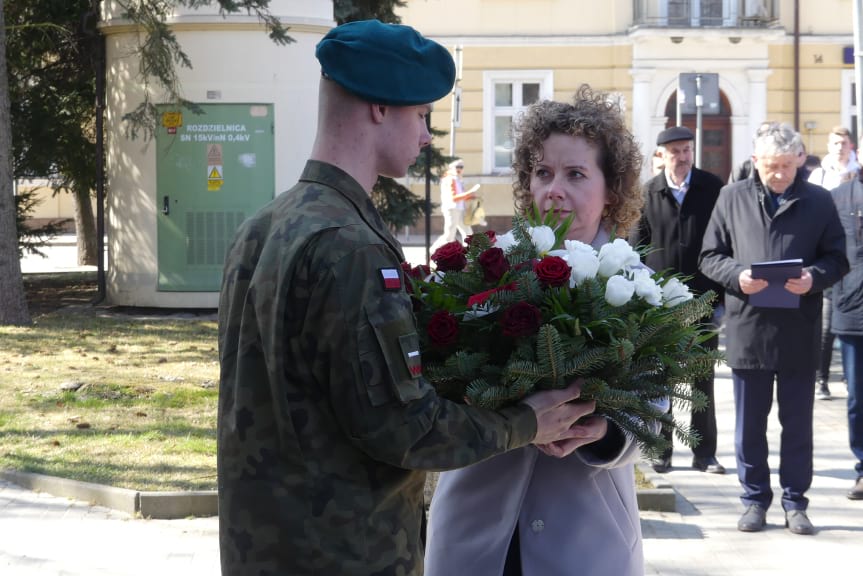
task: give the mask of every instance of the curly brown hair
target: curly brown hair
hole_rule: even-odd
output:
[[[515,208],[520,213],[525,213],[534,201],[529,187],[532,171],[542,155],[544,141],[552,134],[556,133],[584,138],[598,150],[598,162],[605,178],[608,201],[608,213],[603,218],[604,227],[615,229],[617,236],[621,236],[639,220],[643,203],[640,180],[643,156],[630,130],[626,127],[620,106],[604,92],[595,91],[585,84],[578,89],[571,104],[545,100],[532,104],[513,126],[513,134],[516,144],[514,151],[513,169],[516,177],[513,183]]]

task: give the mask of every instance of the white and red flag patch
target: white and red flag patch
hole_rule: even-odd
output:
[[[389,291],[395,291],[403,289],[398,269],[394,268],[383,268],[379,270],[382,278],[384,290]]]

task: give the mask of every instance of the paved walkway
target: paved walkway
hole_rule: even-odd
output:
[[[785,529],[778,476],[779,427],[774,404],[768,431],[774,502],[768,513],[766,531],[748,534],[737,531],[736,523],[744,508],[739,500],[740,490],[736,475],[733,443],[734,415],[730,370],[724,367],[718,370],[715,384],[719,438],[718,459],[729,470],[727,475],[706,474],[690,469],[691,453],[685,448],[676,450],[671,471],[660,476],[678,492],[678,511],[674,513],[642,512],[647,575],[678,576],[768,576],[807,576],[818,575],[833,568],[859,566],[863,555],[863,501],[848,501],[846,494],[856,478],[854,459],[848,447],[845,385],[839,381],[831,382],[832,401],[816,401],[814,414],[815,444],[814,479],[809,493],[809,516],[818,531],[814,536],[795,536]],[[840,364],[837,353],[834,357],[834,373]]]
[[[718,419],[720,431],[718,459],[730,470],[724,477],[690,470],[690,455],[681,448],[675,456],[675,469],[661,477],[679,492],[677,513],[642,512],[647,576],[718,576],[817,575],[832,566],[858,567],[863,556],[863,501],[850,501],[844,496],[854,481],[853,460],[848,449],[844,384],[832,382],[833,401],[815,401],[815,476],[810,493],[809,515],[819,530],[815,537],[797,536],[787,532],[778,499],[768,514],[768,528],[762,533],[746,534],[736,531],[736,522],[742,510],[733,458],[733,408],[729,370],[720,368],[716,381]],[[211,518],[176,520],[141,520],[103,508],[24,490],[0,481],[0,573],[4,576],[152,576],[213,576],[218,574],[217,519]],[[770,425],[771,465],[776,470],[779,427],[774,417]],[[774,476],[773,485],[778,493],[778,479]]]

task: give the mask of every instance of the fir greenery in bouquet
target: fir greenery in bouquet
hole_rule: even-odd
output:
[[[555,228],[547,221],[534,227],[517,215],[511,232],[497,236],[492,230],[469,237],[466,248],[456,241],[443,245],[431,257],[437,268],[403,266],[418,322],[424,374],[442,397],[496,410],[538,390],[564,387],[580,376],[584,381],[580,398],[596,401],[596,411],[635,437],[646,456],[658,456],[669,443],[648,424],[653,419],[673,428],[678,439],[689,447],[698,443],[698,436],[664,409],[669,400],[682,408],[703,409],[708,399],[690,383],[708,374],[721,353],[701,346],[713,332],[700,322],[711,314],[714,292],[694,297],[678,276],[664,277],[641,266],[639,254],[624,239],[616,239],[597,250],[581,242],[564,240],[568,221]]]

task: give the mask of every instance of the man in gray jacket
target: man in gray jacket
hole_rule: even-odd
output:
[[[760,132],[754,141],[754,176],[722,189],[704,236],[699,266],[702,272],[725,287],[727,361],[732,370],[736,414],[735,443],[738,476],[743,489],[742,502],[747,508],[738,523],[738,530],[749,532],[762,531],[772,499],[766,430],[775,386],[781,427],[780,473],[785,524],[794,534],[813,534],[815,529],[805,513],[809,502],[805,495],[812,482],[813,418],[815,368],[820,332],[822,291],[848,272],[844,232],[835,206],[826,190],[806,182],[797,172],[801,138],[788,124],[775,123]],[[760,306],[751,299],[768,287],[768,280],[752,277],[752,263],[802,259],[801,276],[780,281],[780,300],[799,300],[797,307],[774,307],[776,300]]]

